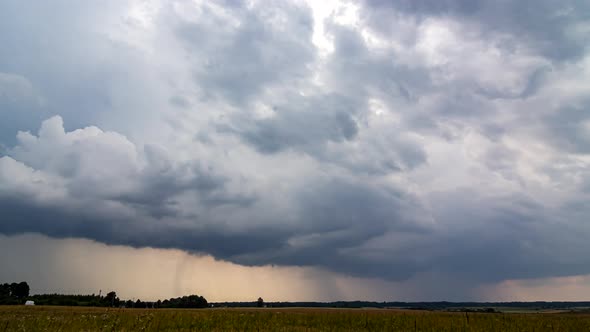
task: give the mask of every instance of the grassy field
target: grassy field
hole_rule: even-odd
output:
[[[103,308],[6,306],[0,308],[0,331],[243,331],[590,331],[590,314],[515,314],[453,313],[366,309],[305,309],[301,308],[283,309],[204,309],[200,310],[160,309],[107,309]]]

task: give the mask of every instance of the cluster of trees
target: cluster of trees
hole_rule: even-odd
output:
[[[185,296],[176,298],[171,298],[163,301],[159,300],[155,302],[144,302],[138,299],[138,300],[134,302],[129,300],[124,303],[124,306],[128,308],[207,308],[209,305],[207,301],[203,296],[194,295]]]
[[[72,295],[52,294],[36,295],[30,296],[26,299],[33,300],[38,305],[52,305],[75,306],[110,307],[143,308],[204,308],[208,307],[208,302],[203,296],[193,295],[174,298],[162,301],[160,300],[153,302],[146,302],[139,299],[135,301],[129,300],[120,300],[115,291],[111,291],[106,296],[90,295]]]
[[[30,289],[29,285],[25,282],[18,283],[13,283],[7,284],[9,283],[0,284],[0,304],[20,304],[24,298],[25,300],[29,295]]]
[[[105,307],[118,306],[120,301],[116,296],[116,292],[109,292],[106,296],[96,295],[75,295],[53,294],[46,294],[29,296],[27,299],[32,300],[38,305],[47,305],[70,306],[82,306]]]
[[[165,308],[204,308],[208,307],[208,302],[204,297],[196,295],[192,295],[188,296],[185,296],[177,298],[172,298],[168,300],[164,300],[158,307]]]
[[[204,308],[208,307],[208,302],[203,296],[195,295],[186,296],[175,298],[171,298],[167,300],[154,302],[144,302],[139,299],[135,301],[129,300],[121,300],[114,291],[109,292],[105,295],[75,295],[53,294],[30,295],[30,288],[26,281],[25,282],[0,284],[0,305],[12,305],[23,304],[27,300],[32,300],[37,305],[79,306],[106,307],[117,307],[124,306],[130,308]]]

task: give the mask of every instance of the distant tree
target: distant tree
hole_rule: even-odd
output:
[[[23,282],[17,283],[12,283],[10,286],[10,294],[12,297],[21,299],[29,296],[30,288],[26,281],[25,283],[23,280]]]
[[[10,297],[11,293],[11,289],[10,284],[4,283],[6,284],[0,284],[0,298],[6,298]]]
[[[172,298],[161,301],[156,302],[156,306],[160,308],[206,308],[209,306],[207,300],[203,296],[195,295],[185,296],[176,298]]]
[[[260,296],[257,301],[257,307],[263,307],[264,305],[264,301]]]
[[[16,289],[18,285],[18,284],[14,282],[9,285],[10,291],[10,295],[11,297],[15,297],[15,295],[17,291]]]
[[[104,299],[104,302],[105,300],[107,306],[114,306],[112,307],[118,306],[120,301],[118,297],[117,296],[115,291],[108,292]]]
[[[125,303],[125,307],[128,308],[132,308],[134,304],[132,300],[127,300]]]

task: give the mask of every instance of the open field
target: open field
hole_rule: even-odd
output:
[[[455,313],[411,311],[380,309],[309,309],[303,308],[281,309],[268,308],[262,309],[204,309],[198,310],[182,309],[117,309],[66,307],[41,307],[7,306],[0,308],[0,331],[203,331],[590,331],[590,315],[582,314],[513,314]]]

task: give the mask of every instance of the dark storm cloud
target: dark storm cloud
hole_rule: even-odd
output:
[[[239,256],[237,262],[249,264],[270,261],[277,264],[327,267],[347,274],[402,279],[415,272],[415,267],[405,259],[400,259],[399,262],[387,261],[382,257],[367,260],[366,257],[356,257],[357,249],[367,242],[390,232],[405,234],[426,234],[432,231],[431,226],[420,222],[408,214],[420,205],[415,198],[401,191],[393,192],[385,188],[377,188],[360,183],[351,183],[335,179],[327,181],[318,181],[300,192],[293,203],[297,208],[297,221],[296,226],[289,235],[289,239],[278,251]]]
[[[500,201],[494,197],[485,198],[474,192],[445,193],[431,199],[437,225],[423,224],[412,215],[425,207],[403,191],[393,192],[358,183],[350,183],[339,181],[318,181],[300,192],[289,205],[294,206],[296,214],[283,226],[248,226],[247,222],[233,231],[222,223],[207,223],[213,215],[232,215],[215,204],[207,205],[207,200],[197,199],[202,204],[201,215],[183,216],[147,212],[143,217],[109,210],[108,205],[88,207],[74,204],[76,198],[70,197],[68,205],[34,203],[30,194],[4,190],[1,196],[3,215],[0,231],[5,234],[18,234],[26,232],[38,232],[57,237],[86,237],[110,244],[123,244],[139,247],[178,248],[194,252],[208,252],[220,258],[248,265],[272,264],[318,266],[353,275],[379,277],[397,280],[407,278],[418,272],[434,270],[460,274],[477,280],[496,281],[508,278],[521,278],[556,275],[551,266],[559,266],[558,276],[589,272],[584,261],[560,262],[560,253],[568,253],[578,243],[565,247],[547,242],[547,237],[555,234],[572,239],[574,230],[561,230],[555,225],[547,224],[545,215],[554,215],[533,203],[511,198]],[[134,201],[146,206],[163,204],[164,198],[188,189],[204,191],[203,197],[223,184],[219,181],[194,179],[183,185],[168,185],[167,189],[153,185],[119,200],[123,204]],[[399,246],[396,240],[387,241],[372,249],[365,244],[386,235],[419,239]],[[146,190],[157,197],[142,197],[142,190]],[[84,197],[84,193],[78,192],[77,198]]]
[[[429,227],[415,224],[409,215],[413,199],[402,192],[391,192],[385,189],[378,189],[359,183],[348,183],[343,180],[330,180],[305,189],[290,203],[294,207],[295,217],[282,226],[280,221],[275,225],[253,226],[247,225],[252,220],[237,220],[239,225],[229,226],[220,221],[227,215],[231,215],[231,210],[203,199],[196,199],[202,204],[198,215],[179,215],[161,212],[163,203],[161,198],[155,202],[156,206],[141,203],[151,209],[139,209],[130,216],[125,209],[114,208],[106,201],[88,206],[83,193],[77,193],[78,197],[70,197],[67,202],[49,203],[35,202],[29,193],[0,192],[0,207],[4,211],[0,229],[3,234],[20,234],[30,232],[38,232],[58,238],[79,237],[91,238],[104,243],[129,245],[136,247],[177,248],[197,253],[206,252],[219,258],[247,265],[279,264],[286,265],[320,266],[355,275],[366,275],[399,279],[410,275],[416,270],[404,260],[388,269],[382,269],[383,260],[368,261],[340,251],[344,248],[353,248],[386,232],[425,233]],[[117,198],[117,202],[127,205],[129,201],[142,199],[129,195],[133,198]],[[209,222],[216,218],[221,220],[215,223]]]
[[[149,3],[119,1],[80,5],[67,1],[37,5],[21,0],[0,3],[0,150],[0,234],[36,232],[55,237],[83,237],[110,244],[181,249],[247,265],[272,264],[314,266],[351,275],[401,280],[421,274],[444,275],[474,285],[511,279],[589,274],[586,218],[590,212],[588,148],[590,144],[587,82],[588,62],[588,3],[579,1],[359,1],[358,21],[342,23],[337,9],[317,23],[311,8],[287,2],[153,2]],[[314,29],[322,23],[326,45],[318,44]]]
[[[438,196],[436,210],[442,214],[436,217],[442,223],[455,223],[449,219],[459,219],[470,220],[469,224],[448,231],[435,246],[441,250],[436,261],[431,262],[434,268],[466,276],[474,280],[498,281],[508,278],[516,279],[550,275],[557,276],[588,274],[588,260],[582,257],[578,260],[563,259],[569,255],[575,255],[585,249],[580,235],[575,233],[582,230],[580,214],[554,211],[550,208],[542,206],[523,197],[483,198],[470,192],[457,191],[453,193],[445,193],[443,198]],[[472,268],[474,263],[478,265],[477,269]],[[583,210],[588,211],[587,205]]]
[[[58,238],[90,238],[108,244],[126,245],[135,247],[174,248],[186,250],[192,252],[207,252],[217,257],[226,258],[245,252],[270,251],[280,247],[285,238],[283,233],[266,229],[262,232],[252,228],[250,233],[231,233],[224,230],[207,228],[196,230],[179,226],[173,227],[153,220],[151,227],[146,227],[148,221],[132,220],[114,215],[106,215],[87,206],[87,211],[82,211],[83,207],[75,211],[68,211],[62,207],[33,205],[25,199],[15,199],[3,196],[0,203],[3,213],[3,217],[0,223],[0,232],[8,235],[35,232]]]
[[[224,195],[219,193],[228,179],[198,164],[184,164],[174,165],[167,157],[165,153],[156,147],[148,145],[143,149],[150,166],[139,172],[137,181],[138,187],[130,191],[115,195],[108,198],[118,201],[143,209],[154,217],[177,216],[178,211],[174,207],[175,203],[173,198],[177,195],[192,191],[198,192],[202,198],[207,197],[213,201]],[[231,201],[231,197],[227,195],[226,200]]]
[[[406,200],[413,200],[401,192],[391,192],[385,189],[378,189],[359,183],[348,183],[343,180],[319,181],[316,186],[307,188],[291,201],[295,214],[283,227],[279,221],[276,225],[250,226],[248,219],[235,218],[233,227],[220,222],[236,208],[238,213],[249,206],[230,201],[230,206],[220,205],[210,199],[212,191],[222,190],[222,182],[196,178],[184,184],[144,187],[120,197],[110,195],[103,200],[91,199],[94,194],[91,190],[78,188],[74,196],[68,197],[65,201],[56,199],[48,203],[34,198],[37,193],[12,191],[5,187],[0,196],[4,213],[0,231],[5,234],[17,234],[29,232],[39,232],[56,237],[86,237],[109,244],[123,244],[140,247],[177,248],[195,252],[208,252],[220,258],[240,263],[258,265],[271,263],[303,265],[324,265],[337,270],[356,274],[343,255],[336,248],[354,247],[389,230],[399,230],[407,232],[421,232],[425,230],[402,215],[409,211]],[[166,200],[174,201],[174,196],[187,191],[194,191],[200,194],[194,198],[201,205],[194,215],[165,213]],[[9,176],[10,166],[21,166],[6,156],[2,161],[3,169],[2,176]],[[166,178],[154,179],[163,176],[152,173],[150,181],[164,183]],[[142,190],[147,190],[157,197],[145,197]],[[375,271],[381,262],[368,264]],[[112,200],[122,204],[114,206],[110,204]],[[132,207],[136,212],[129,214],[128,207]],[[89,207],[88,198],[95,202]],[[149,181],[139,180],[144,186]],[[410,273],[406,267],[404,274]],[[366,264],[360,261],[356,264]]]

